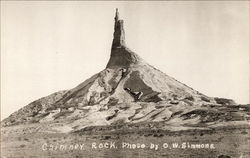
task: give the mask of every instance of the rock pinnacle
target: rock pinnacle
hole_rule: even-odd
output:
[[[123,26],[123,20],[119,20],[119,14],[118,9],[116,9],[115,20],[114,30],[113,39],[112,48],[121,47],[121,46],[125,46],[125,34]]]
[[[115,19],[114,27],[113,40],[112,44],[111,55],[108,63],[106,67],[107,68],[114,68],[119,67],[128,68],[131,64],[135,64],[142,60],[139,56],[127,48],[126,44],[125,43],[125,33],[123,25],[123,20],[120,20],[119,17],[119,13],[117,7],[116,10],[114,21]]]

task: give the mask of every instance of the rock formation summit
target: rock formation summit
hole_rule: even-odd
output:
[[[62,121],[69,131],[82,129],[91,126],[105,126],[114,124],[118,122],[128,123],[151,122],[164,122],[168,124],[186,124],[190,118],[192,124],[225,120],[231,114],[226,111],[221,111],[221,109],[213,109],[209,106],[218,106],[231,105],[235,104],[233,100],[220,98],[214,98],[204,95],[160,71],[148,64],[140,57],[126,46],[125,41],[124,21],[120,20],[118,10],[116,10],[115,18],[113,39],[110,58],[106,67],[104,70],[94,75],[74,88],[68,90],[57,92],[48,96],[35,101],[24,107],[11,115],[2,121],[2,125],[6,126],[22,124]]]
[[[117,8],[116,11],[114,29],[113,40],[112,44],[110,60],[109,61],[106,68],[115,68],[119,67],[124,68],[129,68],[131,64],[136,64],[142,61],[139,56],[127,48],[125,42],[125,33],[123,25],[123,20],[120,20],[119,17],[119,13]]]

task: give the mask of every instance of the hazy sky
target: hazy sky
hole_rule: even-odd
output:
[[[1,117],[6,117],[13,112],[39,98],[60,90],[69,89],[74,87],[96,73],[104,69],[109,58],[113,33],[115,8],[119,8],[120,16],[124,21],[127,46],[137,53],[149,63],[167,74],[209,96],[231,98],[240,103],[249,103],[249,2],[226,1],[216,2],[181,1],[177,2],[170,1],[166,2],[161,1],[157,2],[91,2],[77,1],[73,2],[61,1],[37,1],[29,2],[1,1]]]

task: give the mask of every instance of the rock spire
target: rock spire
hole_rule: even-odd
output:
[[[112,48],[121,47],[121,46],[125,46],[125,34],[123,26],[123,20],[119,20],[119,13],[117,7],[116,9],[115,20],[114,30],[113,39]]]
[[[108,63],[106,67],[107,68],[116,68],[118,67],[127,68],[132,64],[136,64],[143,60],[135,53],[126,47],[125,40],[125,33],[123,25],[123,20],[120,20],[119,18],[119,14],[118,9],[116,9],[115,18],[114,17],[115,22],[114,27],[113,40],[111,52],[111,55]]]

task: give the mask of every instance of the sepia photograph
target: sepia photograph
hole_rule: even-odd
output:
[[[1,152],[1,158],[250,158],[250,75],[249,68],[250,30],[250,1],[245,1],[1,1],[1,138],[0,142]]]

